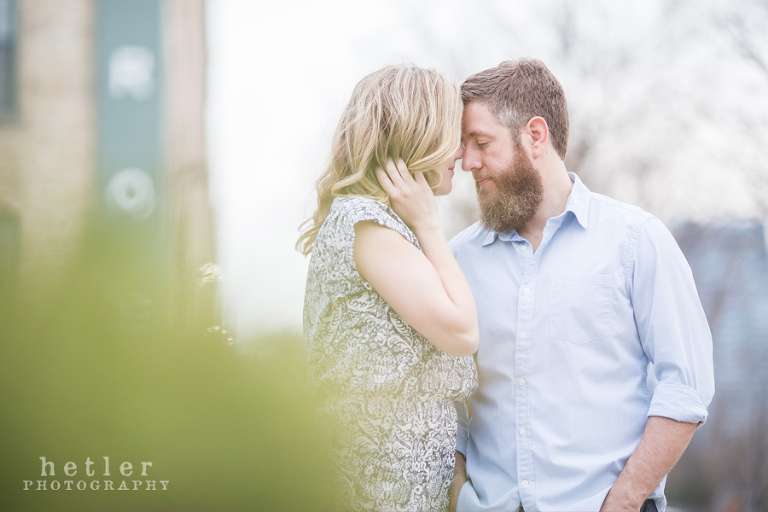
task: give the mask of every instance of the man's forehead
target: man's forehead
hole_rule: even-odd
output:
[[[468,103],[464,105],[463,113],[465,117],[468,115],[485,117],[488,116],[494,116],[490,103],[483,101],[476,100]]]
[[[462,135],[466,137],[475,137],[481,135],[489,135],[494,131],[504,126],[498,121],[488,105],[482,102],[471,102],[465,106],[462,118]]]
[[[463,138],[474,138],[484,136],[492,136],[501,130],[505,130],[505,126],[500,123],[492,115],[489,117],[480,118],[474,117],[471,119],[466,116],[462,119],[461,129]]]

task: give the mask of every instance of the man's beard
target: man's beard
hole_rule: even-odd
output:
[[[511,164],[496,176],[490,178],[495,184],[495,191],[484,191],[476,184],[482,224],[488,229],[500,233],[522,229],[535,215],[543,199],[543,186],[541,178],[524,152],[521,147],[516,147]]]

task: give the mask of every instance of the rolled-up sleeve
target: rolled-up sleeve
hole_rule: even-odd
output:
[[[657,382],[653,390],[648,416],[661,416],[684,422],[703,424],[707,417],[707,408],[714,394],[714,376],[711,332],[698,295],[689,265],[671,233],[657,218],[650,218],[638,231],[628,279],[638,334],[644,350],[652,364],[653,376]]]

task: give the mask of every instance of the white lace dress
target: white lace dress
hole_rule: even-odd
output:
[[[315,241],[308,273],[304,312],[304,331],[311,384],[321,398],[322,410],[332,424],[331,460],[336,470],[341,493],[341,507],[353,510],[443,510],[447,507],[454,466],[456,418],[453,402],[466,400],[478,385],[473,357],[454,357],[436,348],[406,323],[358,273],[353,257],[354,225],[361,221],[374,221],[397,232],[420,249],[416,236],[388,206],[368,198],[337,198]]]

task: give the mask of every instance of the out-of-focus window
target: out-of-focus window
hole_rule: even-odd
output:
[[[14,119],[16,112],[16,39],[17,29],[16,0],[0,0],[0,122]]]

